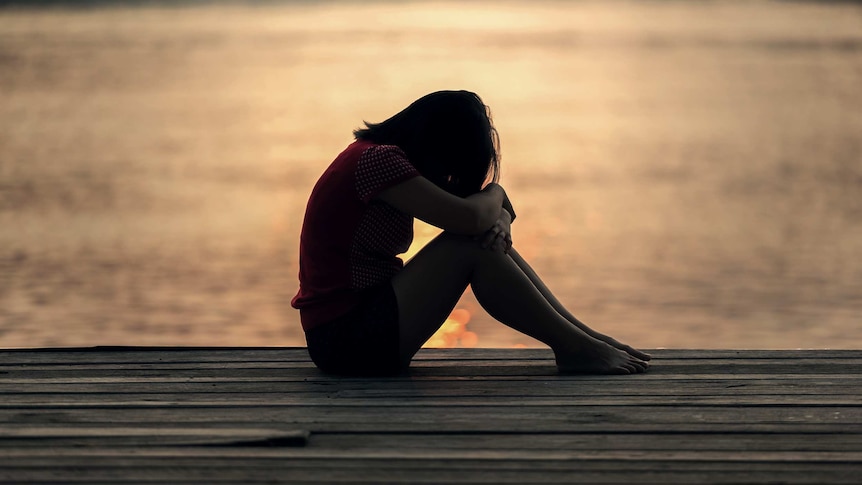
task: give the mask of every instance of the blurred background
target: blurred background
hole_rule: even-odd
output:
[[[515,243],[564,303],[588,324],[639,347],[734,348],[860,348],[862,342],[862,135],[862,7],[854,2],[702,1],[523,1],[499,2],[373,1],[163,2],[0,2],[0,347],[119,345],[304,345],[297,314],[288,304],[297,289],[297,243],[307,196],[320,173],[349,142],[362,120],[381,121],[423,94],[440,89],[473,89],[491,106],[502,140],[503,180],[520,217],[513,228]],[[541,345],[496,323],[467,294],[431,345],[497,347]],[[437,232],[417,223],[413,252]]]

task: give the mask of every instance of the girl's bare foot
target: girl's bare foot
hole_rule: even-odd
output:
[[[605,343],[615,348],[621,350],[638,359],[643,361],[647,361],[651,360],[651,355],[634,348],[628,345],[624,344],[609,336],[596,332],[590,336]]]
[[[647,362],[638,358],[623,350],[614,347],[604,342],[595,340],[589,348],[576,351],[555,351],[557,365],[560,372],[567,374],[633,374],[645,372],[649,366]]]

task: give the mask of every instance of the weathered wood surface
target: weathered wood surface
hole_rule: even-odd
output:
[[[408,375],[382,379],[338,378],[322,375],[311,364],[304,349],[255,349],[109,348],[0,351],[0,483],[196,483],[201,484],[318,483],[859,483],[862,476],[862,351],[736,351],[658,350],[650,373],[634,376],[557,376],[549,350],[422,350]]]

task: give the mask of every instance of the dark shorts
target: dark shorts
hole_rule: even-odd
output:
[[[391,285],[388,283],[364,292],[363,302],[347,314],[332,321],[305,332],[309,353],[316,366],[325,372],[335,374],[361,376],[395,375],[403,371],[405,367],[401,362],[399,348],[399,332],[397,299]]]

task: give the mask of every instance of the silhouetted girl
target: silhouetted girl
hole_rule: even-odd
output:
[[[300,242],[300,290],[291,303],[299,310],[311,357],[322,371],[340,374],[368,375],[397,373],[406,368],[417,351],[441,326],[469,284],[483,308],[498,321],[543,342],[553,349],[560,372],[621,374],[644,372],[650,356],[587,327],[566,310],[512,246],[510,225],[516,216],[503,188],[497,184],[499,168],[498,139],[487,108],[476,94],[464,91],[442,91],[426,95],[386,121],[354,131],[356,139],[331,164],[314,187],[307,206]],[[405,265],[397,256],[406,251],[412,242],[414,217],[444,230]]]

